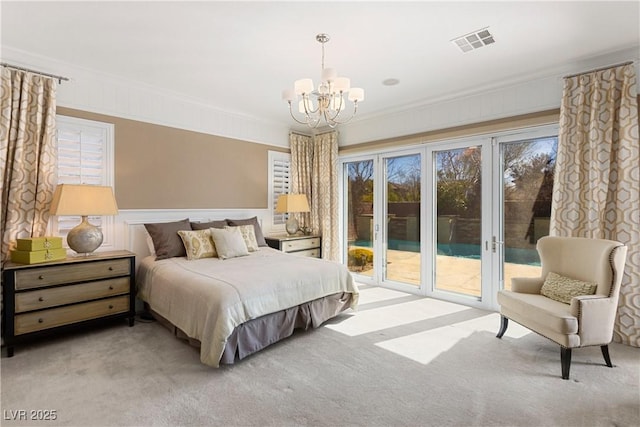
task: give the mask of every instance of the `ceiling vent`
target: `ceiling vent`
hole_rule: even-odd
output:
[[[484,28],[474,32],[458,37],[452,40],[451,41],[464,53],[477,49],[495,42],[493,35],[489,32],[488,28]]]

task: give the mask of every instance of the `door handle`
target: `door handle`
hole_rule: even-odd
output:
[[[505,243],[502,241],[498,241],[496,237],[497,236],[492,236],[492,252],[495,253],[497,248],[497,245],[502,245]]]

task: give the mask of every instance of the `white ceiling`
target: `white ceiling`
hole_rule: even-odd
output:
[[[328,33],[332,39],[326,46],[326,65],[351,78],[352,85],[365,88],[365,100],[360,106],[360,114],[366,116],[401,110],[409,105],[424,104],[567,70],[584,71],[579,67],[590,58],[640,47],[640,2],[478,2],[303,2],[242,2],[179,2],[153,1],[131,2],[14,2],[1,0],[1,45],[160,88],[193,98],[213,107],[278,123],[293,123],[280,93],[298,78],[311,77],[317,82],[320,73],[321,45],[314,40],[317,33]],[[493,44],[463,55],[450,41],[454,38],[488,26],[497,41]],[[381,83],[390,77],[401,81],[397,86],[386,86]]]

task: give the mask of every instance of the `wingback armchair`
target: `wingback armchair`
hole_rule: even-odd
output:
[[[501,339],[507,329],[509,319],[514,321],[560,345],[562,378],[569,379],[572,348],[600,345],[606,365],[612,367],[608,349],[608,345],[612,340],[619,295],[628,248],[620,242],[600,239],[546,236],[538,240],[537,248],[541,261],[542,272],[540,277],[513,278],[511,289],[498,291],[497,300],[500,305],[501,323],[497,337]]]

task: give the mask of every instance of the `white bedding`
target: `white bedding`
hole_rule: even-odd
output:
[[[263,247],[247,256],[223,260],[214,257],[188,261],[183,257],[156,261],[152,255],[142,260],[138,273],[138,296],[150,305],[153,310],[170,321],[192,338],[198,339],[201,343],[201,362],[217,368],[229,336],[236,326],[252,319],[302,304],[309,301],[340,292],[352,293],[351,307],[355,308],[358,301],[358,290],[347,268],[341,264],[314,258],[301,257],[281,252],[271,248]]]

